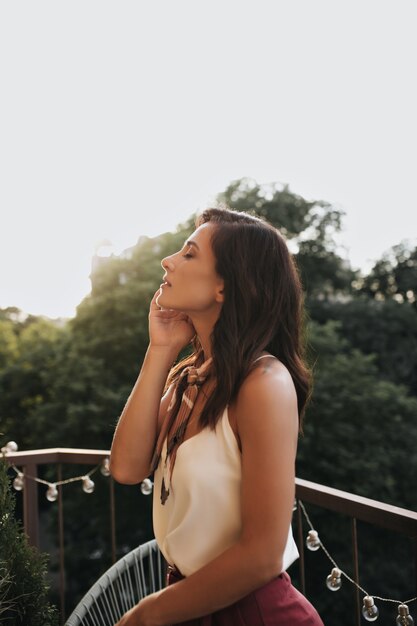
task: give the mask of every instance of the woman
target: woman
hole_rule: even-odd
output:
[[[163,626],[177,624],[192,626],[236,626],[323,625],[316,611],[291,584],[286,569],[298,556],[290,527],[295,490],[294,469],[298,434],[309,391],[309,375],[301,358],[302,294],[298,275],[283,238],[274,227],[257,218],[226,209],[208,209],[197,219],[196,230],[180,251],[162,260],[165,280],[151,302],[149,318],[150,341],[141,372],[120,418],[112,446],[110,468],[115,479],[123,483],[138,483],[154,472],[154,530],[159,546],[169,564],[167,587],[143,599],[119,621],[119,626]],[[180,351],[192,341],[193,354],[171,368]]]

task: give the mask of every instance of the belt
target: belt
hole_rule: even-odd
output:
[[[168,586],[176,583],[185,578],[184,576],[176,566],[168,564],[167,568],[166,577],[166,585]]]

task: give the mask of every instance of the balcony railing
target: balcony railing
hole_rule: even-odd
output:
[[[364,522],[411,538],[413,547],[409,558],[414,562],[415,572],[414,588],[417,596],[417,512],[390,505],[319,484],[296,478],[296,499],[297,541],[300,554],[299,565],[299,580],[301,591],[305,593],[306,587],[304,543],[305,539],[305,526],[303,522],[302,502],[333,512],[340,513],[350,518],[351,534],[353,580],[359,585],[357,521]],[[23,492],[23,518],[24,528],[32,545],[39,546],[39,528],[38,483],[32,479],[38,477],[39,465],[52,464],[57,466],[58,482],[62,479],[62,464],[96,465],[109,456],[109,450],[93,450],[56,448],[48,449],[9,453],[6,458],[10,465],[15,465],[27,476],[33,478],[25,480]],[[62,500],[62,490],[58,490],[59,565],[60,573],[60,607],[62,621],[65,614],[65,574],[64,529],[64,514]],[[114,489],[114,481],[109,476],[110,503],[109,512],[111,536],[112,563],[116,560],[115,506]],[[361,601],[358,587],[354,587],[354,624],[359,626],[361,622]]]

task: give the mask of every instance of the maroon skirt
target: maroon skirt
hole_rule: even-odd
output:
[[[250,593],[235,603],[211,614],[206,616],[186,621],[172,626],[324,626],[322,621],[316,610],[309,602],[291,583],[290,576],[284,571],[282,574],[263,586]],[[173,584],[184,578],[176,568],[169,567],[167,575],[167,585]]]

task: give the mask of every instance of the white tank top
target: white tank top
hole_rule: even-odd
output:
[[[163,460],[166,454],[166,439],[163,446],[161,460],[154,474],[153,515],[154,534],[160,549],[168,563],[177,567],[184,576],[190,575],[208,563],[238,541],[241,530],[241,456],[236,437],[230,425],[227,406],[213,431],[208,427],[181,443],[177,450],[175,465],[171,480],[170,495],[163,506],[160,501]],[[282,571],[286,570],[299,556],[290,525],[283,557]]]

